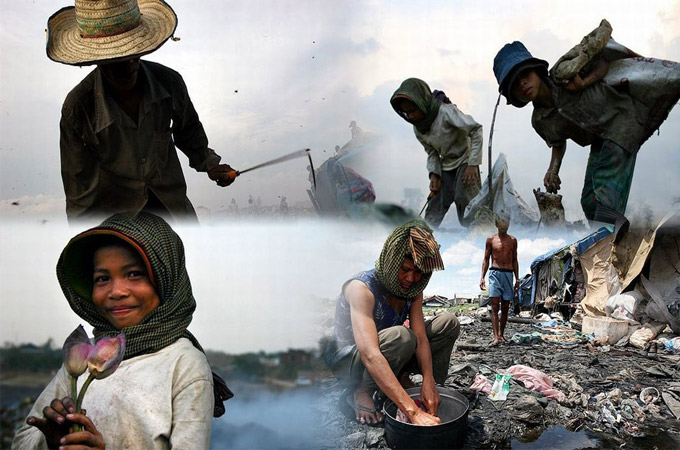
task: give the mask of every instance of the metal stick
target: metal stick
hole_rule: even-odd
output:
[[[422,214],[425,209],[428,205],[434,196],[431,191],[426,201],[426,202],[422,208],[419,214],[419,216],[422,216]]]
[[[254,166],[247,169],[238,171],[239,174],[243,174],[250,171],[260,168],[276,164],[307,155],[310,149],[302,149],[280,157],[262,163]],[[311,163],[311,157],[310,160]]]
[[[492,212],[493,210],[493,203],[492,180],[492,141],[495,122],[497,109],[499,105],[501,97],[500,92],[493,113],[489,136],[488,155],[488,177],[489,199],[489,205]]]
[[[316,189],[316,181],[314,168],[311,156],[309,149],[306,149],[310,165],[312,178],[313,180],[313,185],[315,191]]]

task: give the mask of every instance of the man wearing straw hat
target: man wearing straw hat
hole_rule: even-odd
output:
[[[47,32],[47,56],[54,61],[75,66],[96,65],[95,69],[69,93],[63,105],[60,126],[61,169],[66,199],[66,212],[70,220],[123,211],[149,210],[174,219],[196,220],[196,213],[186,195],[186,184],[179,161],[175,145],[188,157],[190,166],[200,172],[204,172],[220,186],[228,186],[233,180],[226,175],[232,168],[226,164],[220,164],[220,158],[208,145],[206,134],[189,97],[186,86],[180,74],[160,64],[140,60],[140,56],[153,52],[172,36],[177,25],[177,18],[172,8],[162,0],[75,0],[75,7],[64,7],[49,18]]]

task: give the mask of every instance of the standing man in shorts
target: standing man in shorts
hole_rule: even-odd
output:
[[[491,317],[494,336],[490,346],[495,346],[502,342],[507,342],[503,335],[507,321],[510,303],[519,287],[519,268],[517,256],[517,238],[507,234],[510,220],[497,216],[495,223],[499,233],[486,238],[485,253],[482,268],[482,275],[480,281],[480,290],[486,289],[485,278],[488,269],[489,275],[489,296],[492,307],[492,313]],[[489,269],[489,257],[491,257],[492,264]],[[500,308],[501,316],[499,321],[498,314]]]

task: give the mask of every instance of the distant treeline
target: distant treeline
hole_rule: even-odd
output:
[[[5,372],[17,372],[48,373],[58,370],[62,363],[62,358],[61,349],[52,349],[52,341],[51,339],[41,346],[30,344],[22,344],[18,345],[6,343],[0,349],[0,371]]]
[[[314,378],[319,368],[319,362],[313,350],[297,350],[291,349],[284,352],[268,353],[263,352],[234,355],[229,355],[221,352],[207,351],[206,354],[212,367],[222,374],[228,376],[256,381],[265,378],[270,378],[293,381],[302,376]]]
[[[206,354],[211,365],[222,375],[256,380],[266,377],[287,380],[295,380],[301,374],[314,371],[318,363],[317,358],[312,350],[295,350],[291,349],[284,352],[268,353],[262,352],[233,355],[222,352],[207,350]],[[62,363],[62,354],[60,348],[55,349],[51,339],[42,345],[5,343],[0,349],[0,371],[8,372],[50,373],[58,370]]]

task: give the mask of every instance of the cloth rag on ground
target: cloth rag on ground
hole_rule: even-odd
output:
[[[522,365],[514,365],[506,370],[515,378],[523,382],[526,388],[540,392],[548,398],[562,401],[565,399],[565,395],[562,391],[553,388],[553,381],[548,375],[536,369]]]
[[[471,390],[478,391],[486,395],[490,394],[492,387],[491,383],[489,382],[488,378],[480,373],[475,376],[473,383],[470,387]]]

